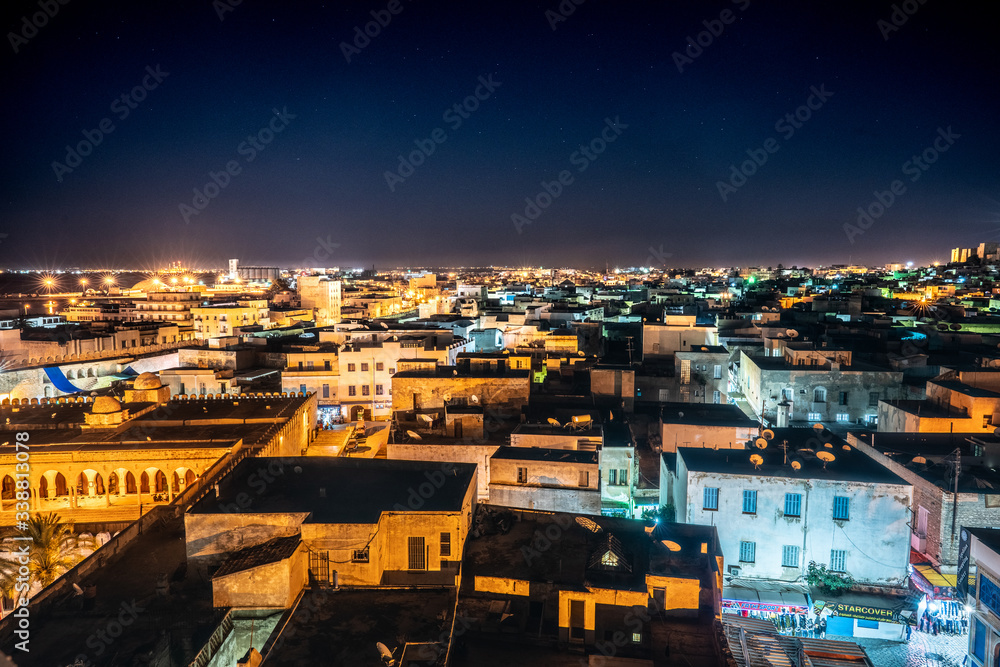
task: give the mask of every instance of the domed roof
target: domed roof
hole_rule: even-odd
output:
[[[134,284],[130,289],[143,292],[160,291],[164,290],[164,284],[159,278],[147,278]]]
[[[121,405],[117,399],[109,396],[99,396],[94,401],[92,411],[93,414],[108,414],[122,411],[121,410]]]
[[[151,390],[158,389],[162,387],[159,377],[155,374],[150,372],[143,372],[134,381],[133,389],[138,390]]]

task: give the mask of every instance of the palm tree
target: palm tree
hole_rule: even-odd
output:
[[[45,516],[37,514],[28,521],[24,536],[32,538],[29,554],[29,566],[32,576],[43,588],[49,585],[65,572],[83,560],[84,556],[78,552],[83,549],[96,549],[98,545],[93,537],[85,537],[73,534],[73,524],[62,523],[59,516],[53,512]]]
[[[19,566],[15,561],[8,558],[0,558],[0,603],[9,600],[13,600],[17,598],[15,588]]]

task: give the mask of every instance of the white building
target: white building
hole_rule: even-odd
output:
[[[792,581],[804,575],[810,561],[826,565],[830,571],[850,574],[858,583],[889,587],[903,587],[909,562],[912,485],[832,434],[816,437],[812,429],[776,429],[766,449],[736,450],[680,447],[675,454],[663,454],[671,483],[660,487],[672,489],[672,498],[664,490],[660,504],[674,503],[679,522],[725,526],[720,535],[728,574],[740,577]]]

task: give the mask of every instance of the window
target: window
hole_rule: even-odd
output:
[[[879,392],[869,392],[869,407],[877,407],[879,402],[880,397]]]
[[[375,386],[375,394],[378,395],[384,395],[384,386],[380,384]]]
[[[303,371],[303,363],[302,361],[298,361],[297,364],[297,369],[301,371],[302,369]]]
[[[608,484],[609,486],[617,484],[617,469],[612,469],[608,471]]]
[[[836,421],[840,423],[846,423],[850,421],[850,417],[848,413],[836,413]]]
[[[307,393],[307,386],[304,384],[300,384],[300,386],[299,390],[302,394]],[[202,387],[202,394],[204,394],[204,387]]]
[[[847,391],[839,392],[839,405],[843,406],[848,405],[848,401],[849,395]]]
[[[713,370],[713,379],[721,379],[722,376],[721,371],[722,367],[718,364],[715,364]]]
[[[831,553],[830,571],[835,572],[846,572],[846,551],[842,550],[832,550]]]
[[[384,370],[384,363],[382,362],[376,362],[375,369],[380,372]]]
[[[705,487],[703,495],[703,509],[708,510],[718,510],[718,501],[719,489],[712,487]]]
[[[826,388],[818,387],[814,388],[813,395],[813,402],[826,402]]]
[[[751,563],[755,562],[755,542],[745,541],[740,541],[740,548],[739,561],[742,562]]]
[[[310,370],[314,370],[314,361],[307,361],[307,369]]]
[[[354,397],[352,396],[356,396],[356,387],[353,385],[349,386],[348,387],[348,395]]]
[[[447,532],[442,532],[440,535],[440,557],[451,557],[451,533]]]
[[[988,633],[984,624],[978,619],[974,618],[973,621],[972,633],[973,637],[971,642],[972,646],[970,653],[981,663],[985,663],[986,643]]]
[[[755,514],[757,507],[757,491],[753,490],[743,490],[743,513],[748,514]]]
[[[849,520],[849,497],[835,496],[833,504],[833,520]]]
[[[721,392],[717,390],[713,391],[713,403],[716,404],[720,404],[721,400]]]
[[[347,368],[348,372],[354,372],[356,369],[356,364],[352,363],[347,363]]]
[[[792,545],[786,545],[782,547],[782,567],[798,568],[800,561],[800,547]]]
[[[390,368],[389,370],[389,374],[391,375],[395,374],[396,370],[395,368]]]
[[[325,360],[324,363],[324,370],[328,371],[332,370],[331,364],[331,360]]]
[[[632,635],[632,642],[638,644],[642,642],[642,633],[640,632],[633,632]]]
[[[322,397],[325,398],[329,398],[330,396],[330,388],[329,384],[323,384],[322,387]]]
[[[806,414],[809,421],[816,422],[821,421],[821,414],[818,412],[810,412]]]
[[[408,569],[413,570],[422,570],[426,569],[424,536],[414,537],[412,536],[408,538]]]
[[[371,389],[369,385],[364,385],[361,387],[362,391],[362,396],[366,396],[370,395],[370,389]]]
[[[361,363],[361,371],[364,372],[368,372],[369,370],[369,364],[367,363]]]
[[[618,474],[618,485],[628,485],[628,469],[619,469]]]
[[[528,477],[527,468],[523,467],[517,467],[517,483],[527,483]]]
[[[789,493],[785,493],[784,516],[797,517],[801,516],[801,494]]]
[[[369,563],[369,547],[367,546],[362,549],[358,550],[354,550],[352,556],[352,562],[361,563]]]
[[[984,414],[983,419],[982,428],[986,428],[990,426],[991,425],[991,421],[992,415],[990,414]]]
[[[589,471],[579,471],[579,481],[578,485],[581,487],[585,487],[589,486]]]

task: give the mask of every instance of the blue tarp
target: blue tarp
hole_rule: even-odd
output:
[[[61,369],[53,366],[54,367],[45,367],[44,370],[49,379],[52,383],[60,392],[67,393],[76,393],[82,391],[73,385],[65,376]]]

